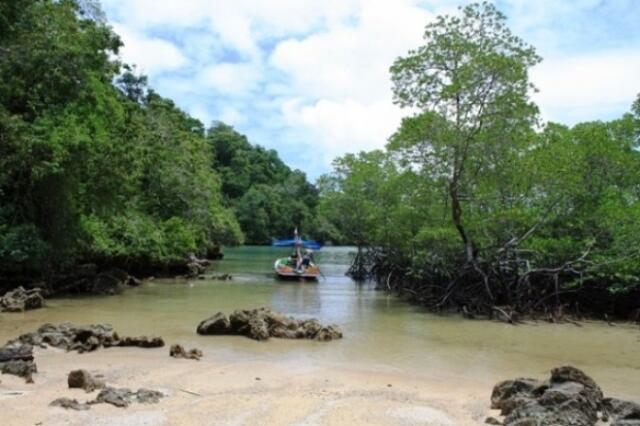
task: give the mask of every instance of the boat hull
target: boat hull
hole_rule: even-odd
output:
[[[316,265],[312,263],[301,271],[296,270],[290,259],[286,258],[276,259],[274,266],[274,271],[277,277],[284,279],[298,279],[317,280],[320,275],[320,270]]]

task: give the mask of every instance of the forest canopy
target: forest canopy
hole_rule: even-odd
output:
[[[289,169],[274,152],[250,145],[245,137],[221,123],[206,131],[204,125],[149,88],[145,77],[117,58],[122,42],[105,21],[96,1],[13,0],[0,2],[0,275],[37,275],[87,261],[118,264],[123,266],[164,264],[183,259],[189,253],[204,253],[221,245],[248,242],[269,243],[271,238],[290,234],[295,226],[311,220],[318,195],[303,173]]]
[[[425,27],[424,44],[395,61],[391,68],[395,102],[412,110],[389,140],[385,150],[349,154],[334,161],[334,171],[320,180],[321,199],[319,211],[361,249],[351,272],[358,277],[376,276],[385,288],[394,289],[431,308],[461,310],[469,315],[480,313],[513,319],[518,312],[546,311],[554,315],[566,307],[627,315],[637,311],[640,280],[640,99],[630,112],[615,120],[581,123],[571,127],[555,123],[541,124],[538,109],[529,96],[535,89],[529,80],[529,69],[540,61],[534,48],[513,34],[506,25],[506,18],[492,5],[485,3],[463,7],[458,15],[440,17]]]

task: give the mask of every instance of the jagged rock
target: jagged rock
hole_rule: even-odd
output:
[[[585,392],[589,393],[589,399],[595,403],[597,409],[602,405],[603,393],[599,386],[593,380],[580,370],[571,366],[560,366],[562,367],[554,368],[551,372],[551,384],[570,382],[580,383],[584,386]]]
[[[111,404],[117,407],[125,408],[134,400],[140,403],[156,403],[165,395],[160,392],[143,388],[140,388],[136,393],[127,388],[117,388],[107,387],[99,392],[95,400],[91,401],[90,404],[106,403]]]
[[[0,311],[13,312],[21,312],[28,310],[40,308],[44,306],[44,298],[42,295],[42,289],[37,288],[26,290],[22,287],[18,287],[11,291],[7,292],[4,296],[0,297]]]
[[[179,358],[199,360],[203,355],[202,351],[196,348],[190,349],[192,350],[186,351],[180,344],[176,344],[171,346],[170,351],[170,356],[175,358]]]
[[[602,410],[604,419],[613,421],[612,425],[625,426],[633,425],[640,426],[629,422],[640,421],[640,404],[612,399],[603,399],[602,391],[595,381],[579,369],[568,365],[552,369],[550,380],[545,382],[532,379],[517,379],[500,382],[494,387],[491,397],[491,407],[501,410],[501,414],[505,416],[503,424],[507,426],[594,426],[598,421],[598,413]]]
[[[603,410],[612,421],[612,426],[640,426],[640,404],[634,402],[621,400],[614,398],[605,398],[603,401]]]
[[[75,399],[64,397],[60,397],[62,398],[58,398],[50,403],[51,406],[55,406],[67,409],[71,409],[80,411],[84,410],[88,410],[90,407],[88,404],[80,403]]]
[[[100,380],[95,378],[86,370],[82,369],[71,371],[68,376],[68,388],[81,388],[88,392],[92,392],[97,389],[104,388],[105,386],[104,382]]]
[[[197,333],[201,335],[218,335],[229,334],[231,329],[231,325],[229,319],[223,314],[219,312],[213,316],[203,321],[198,325],[197,329]]]
[[[107,387],[101,390],[94,401],[91,401],[92,404],[102,403],[106,403],[111,404],[117,407],[127,407],[131,403],[134,393],[130,389],[126,388],[117,388]]]
[[[128,346],[134,346],[146,348],[164,347],[164,341],[159,337],[120,337],[110,325],[103,324],[84,326],[76,326],[70,322],[57,325],[47,324],[42,325],[36,332],[26,333],[8,342],[2,349],[18,348],[27,345],[45,348],[50,346],[80,353],[92,351],[101,347]]]
[[[491,397],[491,408],[496,409],[500,409],[502,415],[508,415],[517,407],[523,405],[529,400],[541,395],[548,387],[548,383],[533,379],[527,378],[520,378],[513,380],[508,380],[498,383],[493,389]]]
[[[295,339],[313,339],[321,341],[327,341],[342,338],[342,332],[337,325],[324,326],[316,319],[299,320],[264,308],[249,310],[238,310],[232,313],[228,318],[222,313],[218,313],[200,323],[197,328],[198,334],[207,335],[222,335],[226,334],[243,335],[256,340],[265,340],[272,337]]]
[[[37,367],[34,361],[16,360],[11,360],[6,362],[0,363],[0,366],[2,374],[9,374],[18,376],[24,378],[27,383],[33,383],[33,373],[37,373]]]

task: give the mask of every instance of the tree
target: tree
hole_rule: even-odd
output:
[[[528,128],[536,120],[537,108],[531,102],[528,95],[533,88],[528,79],[528,68],[541,61],[533,48],[512,34],[505,24],[505,17],[493,5],[486,3],[472,4],[462,9],[462,16],[439,16],[434,23],[427,25],[424,35],[426,44],[397,60],[391,68],[395,102],[404,107],[419,108],[424,113],[405,120],[395,141],[410,139],[412,144],[418,140],[425,146],[421,147],[421,167],[437,168],[446,175],[447,189],[451,207],[451,217],[463,243],[467,262],[474,262],[477,254],[473,238],[464,225],[462,199],[470,197],[473,185],[473,174],[492,166],[490,159],[484,156],[487,150],[497,151],[498,156],[513,149],[514,135]],[[408,135],[416,130],[421,133]]]

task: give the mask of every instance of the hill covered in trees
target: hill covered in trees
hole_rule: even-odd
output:
[[[94,2],[39,0],[14,0],[0,3],[0,277],[36,277],[86,261],[114,264],[122,267],[163,265],[183,259],[189,252],[204,253],[223,244],[238,244],[244,241],[266,243],[273,237],[288,235],[294,227],[313,218],[317,195],[302,173],[285,166],[275,152],[251,146],[245,138],[221,123],[206,131],[204,125],[149,88],[145,77],[137,75],[117,58],[122,41],[101,18],[97,20]]]
[[[246,243],[257,244],[269,244],[274,236],[290,236],[294,227],[301,227],[305,232],[315,228],[315,209],[318,202],[318,195],[315,186],[308,182],[304,173],[298,170],[292,170],[282,162],[275,151],[251,145],[245,136],[240,134],[231,127],[219,122],[208,131],[207,139],[214,152],[214,161],[213,166],[219,173],[222,183],[222,191],[227,205],[234,211],[246,238]]]

